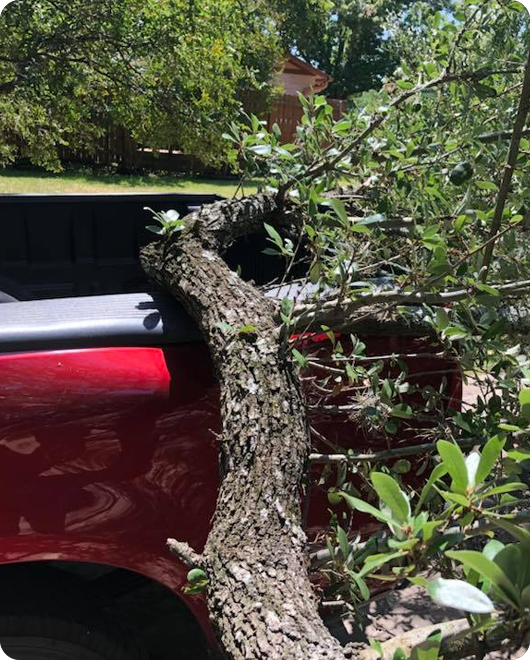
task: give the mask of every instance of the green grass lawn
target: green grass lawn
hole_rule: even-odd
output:
[[[215,193],[228,197],[233,196],[239,186],[235,179],[226,179],[187,177],[151,174],[135,175],[103,174],[68,170],[59,174],[50,173],[33,170],[22,170],[17,168],[0,170],[0,194],[40,194],[99,193],[149,192],[200,193]],[[254,192],[257,186],[252,182],[244,192]]]

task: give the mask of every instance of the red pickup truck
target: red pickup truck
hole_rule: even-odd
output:
[[[218,391],[207,350],[195,326],[176,301],[162,293],[133,293],[10,302],[0,305],[0,623],[0,644],[5,652],[17,660],[199,660],[215,653],[212,633],[203,600],[183,595],[187,570],[166,551],[165,538],[173,536],[200,550],[208,532],[219,481],[217,435],[219,427]],[[317,420],[320,430],[337,443],[358,449],[377,442],[357,434],[351,423],[324,418]],[[370,340],[377,350],[401,353],[403,340],[389,337]],[[317,526],[326,511],[325,504],[309,516],[309,526]],[[449,389],[458,397],[460,381],[456,373]],[[418,361],[411,370],[425,371],[425,362]]]

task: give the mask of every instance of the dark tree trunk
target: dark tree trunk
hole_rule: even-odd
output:
[[[279,330],[276,305],[250,284],[243,281],[225,265],[218,253],[238,236],[252,232],[278,211],[274,198],[259,195],[245,200],[218,203],[188,217],[184,230],[146,248],[141,257],[146,272],[179,299],[199,325],[209,347],[220,383],[222,425],[221,446],[222,480],[212,527],[203,554],[199,556],[185,546],[175,543],[174,550],[189,566],[199,564],[208,574],[207,600],[220,645],[230,660],[295,660],[344,659],[344,654],[338,642],[329,634],[318,614],[318,604],[308,577],[308,562],[305,550],[305,536],[301,526],[301,482],[310,448],[308,425],[298,378],[289,359],[286,343]],[[240,333],[242,326],[255,326],[255,331]]]

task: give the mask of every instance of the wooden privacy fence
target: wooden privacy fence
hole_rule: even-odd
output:
[[[178,172],[207,172],[208,168],[193,156],[184,154],[172,146],[154,153],[150,148],[139,145],[123,127],[111,125],[90,151],[66,147],[60,149],[61,161],[108,167],[115,165],[126,171],[147,170]],[[296,136],[296,128],[300,123],[303,112],[302,106],[297,96],[284,95],[274,102],[269,112],[262,113],[250,102],[246,104],[247,111],[261,115],[266,120],[269,130],[276,122],[282,130],[282,142],[291,142]],[[335,119],[339,119],[346,109],[346,101],[341,100],[327,99],[332,106]]]
[[[277,123],[282,132],[282,140],[284,143],[293,141],[296,137],[296,128],[300,124],[303,111],[301,104],[297,97],[285,95],[273,104],[270,112],[267,117],[268,128],[270,129],[274,123]],[[328,102],[333,108],[334,119],[339,119],[346,110],[346,101],[333,99],[328,99]]]
[[[205,172],[209,169],[193,156],[187,155],[173,148],[162,149],[156,152],[149,148],[140,145],[135,141],[127,130],[120,126],[111,125],[106,130],[104,135],[96,141],[92,150],[84,150],[69,146],[60,148],[59,153],[62,162],[92,165],[102,167],[118,166],[122,170],[129,171],[144,170],[178,172]]]

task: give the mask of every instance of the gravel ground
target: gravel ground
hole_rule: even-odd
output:
[[[328,626],[332,633],[344,644],[351,642],[363,642],[367,643],[369,639],[373,639],[384,642],[411,630],[456,619],[462,618],[463,614],[456,610],[435,605],[422,588],[412,586],[405,588],[383,593],[374,598],[368,605],[365,610],[364,632],[360,632],[353,620],[336,618],[328,622]],[[519,660],[528,649],[521,648],[517,653],[511,654],[500,652],[488,654],[484,660]]]

